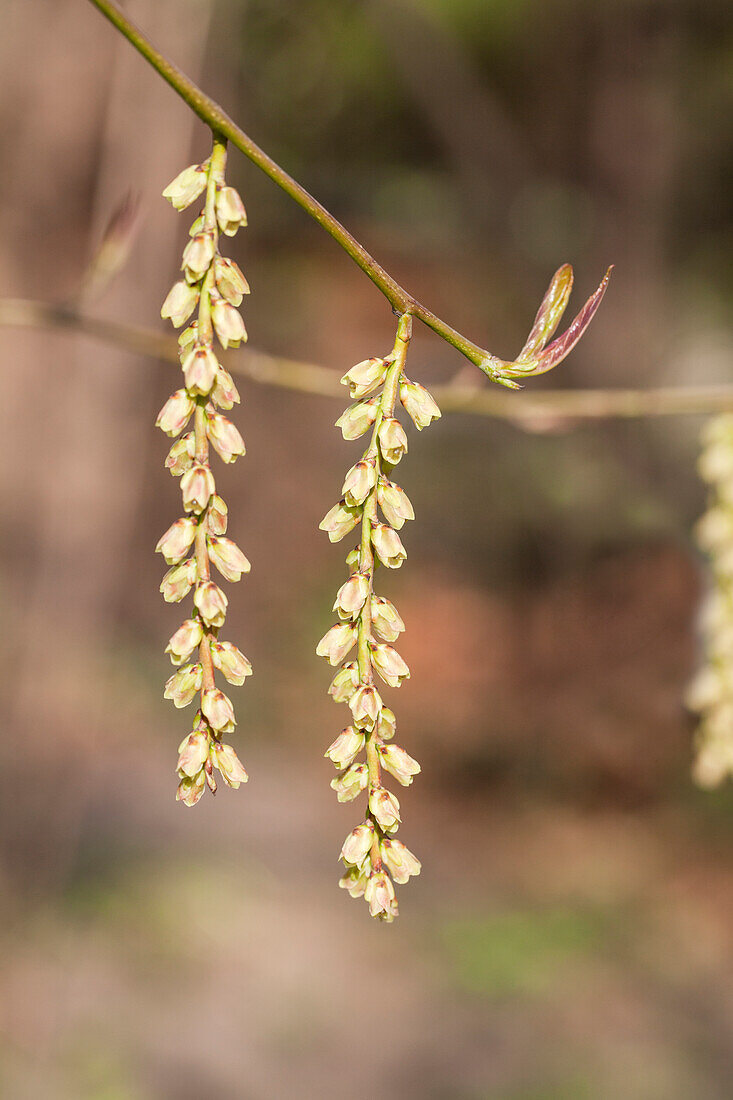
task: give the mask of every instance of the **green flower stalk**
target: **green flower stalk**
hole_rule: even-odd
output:
[[[181,602],[193,589],[193,610],[172,636],[166,650],[177,670],[166,683],[165,696],[180,708],[200,699],[192,730],[179,745],[177,799],[190,807],[198,802],[206,787],[216,792],[215,768],[227,785],[236,789],[249,778],[231,745],[224,743],[223,736],[232,732],[236,723],[232,702],[216,684],[215,669],[231,684],[242,685],[252,670],[250,663],[233,643],[219,639],[228,604],[227,596],[211,577],[212,563],[226,580],[236,583],[251,565],[239,547],[226,537],[228,508],[218,493],[210,464],[211,447],[226,464],[245,454],[244,442],[236,426],[218,410],[229,410],[240,400],[235,384],[214,353],[214,336],[225,349],[248,338],[238,308],[249,287],[237,264],[219,253],[220,235],[233,236],[247,219],[239,194],[225,183],[226,143],[214,136],[212,155],[202,164],[187,167],[162,193],[177,210],[184,210],[204,194],[204,208],[192,225],[181,268],[184,277],[171,288],[160,313],[180,329],[196,310],[196,318],[179,336],[180,356],[185,384],[166,401],[155,424],[175,440],[164,464],[180,482],[185,515],[174,522],[155,547],[170,566],[159,588],[167,602]],[[193,416],[193,429],[181,434]],[[196,651],[198,661],[186,664]]]
[[[707,422],[702,434],[702,449],[698,465],[701,477],[710,487],[709,507],[698,522],[695,532],[699,546],[707,554],[711,568],[712,586],[704,601],[701,613],[704,661],[688,689],[686,700],[688,707],[700,715],[696,738],[696,756],[693,771],[695,779],[702,787],[716,787],[728,776],[733,774],[733,414],[725,413]]]
[[[396,729],[395,714],[384,705],[374,677],[395,688],[411,675],[407,665],[393,645],[405,626],[394,604],[374,591],[376,568],[398,569],[407,556],[398,531],[415,515],[407,495],[390,477],[409,447],[405,430],[395,415],[397,396],[419,431],[442,414],[426,389],[408,379],[404,372],[413,319],[405,313],[400,320],[393,352],[383,358],[372,358],[356,365],[340,379],[356,400],[336,422],[346,440],[357,439],[371,429],[370,444],[346,476],[340,501],[330,509],[319,526],[336,543],[358,526],[361,540],[345,559],[351,573],[338,592],[334,606],[340,620],[320,640],[316,652],[339,668],[328,691],[336,702],[347,702],[353,719],[325,752],[340,773],[331,783],[340,802],[351,801],[364,792],[367,800],[365,819],[346,837],[340,856],[346,868],[339,885],[355,897],[364,896],[372,916],[391,923],[399,912],[393,883],[403,884],[420,872],[420,862],[395,836],[401,821],[399,799],[382,784],[384,770],[408,787],[421,766],[403,749],[392,742]],[[344,661],[356,645],[356,661]]]

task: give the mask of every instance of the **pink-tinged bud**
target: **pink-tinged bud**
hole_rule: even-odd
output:
[[[397,532],[385,524],[374,524],[371,530],[371,539],[375,550],[382,564],[389,568],[399,568],[407,557],[407,553]]]
[[[389,708],[383,706],[380,715],[375,731],[381,740],[386,741],[394,737],[396,730],[396,717],[393,711]]]
[[[378,358],[371,358],[358,363],[347,372],[341,379],[341,384],[349,386],[351,398],[362,398],[373,392],[383,381],[386,375],[387,365],[384,359]]]
[[[236,724],[233,706],[230,700],[223,692],[216,688],[207,688],[202,692],[201,711],[213,729],[220,732],[227,733],[232,731]]]
[[[172,446],[165,461],[165,466],[170,472],[172,476],[180,476],[192,466],[195,452],[194,434],[190,431],[176,441]]]
[[[207,543],[209,558],[226,580],[234,583],[239,581],[243,573],[249,573],[251,568],[249,561],[238,546],[231,539],[212,536],[208,536]]]
[[[178,759],[177,770],[184,776],[192,778],[202,769],[209,755],[209,738],[204,732],[193,732],[185,740]]]
[[[203,769],[193,778],[184,777],[179,784],[176,795],[176,800],[182,802],[187,806],[192,807],[199,801],[204,791],[206,783],[205,773]]]
[[[185,389],[178,389],[167,401],[156,418],[156,425],[166,434],[172,437],[177,436],[186,425],[193,411],[195,402]]]
[[[173,701],[175,707],[179,709],[188,705],[200,689],[202,681],[202,667],[200,663],[182,667],[170,677],[165,686],[164,698]]]
[[[195,234],[184,247],[182,266],[187,280],[192,283],[199,281],[207,271],[211,264],[215,253],[215,243],[213,231],[203,231]]]
[[[247,340],[247,332],[242,317],[235,307],[223,299],[218,299],[212,304],[211,313],[212,323],[218,338],[225,349],[231,346],[235,348]]]
[[[406,434],[400,422],[395,417],[383,419],[378,431],[378,438],[381,452],[386,462],[392,465],[396,465],[409,448]]]
[[[367,883],[364,896],[369,906],[370,915],[390,924],[398,915],[398,907],[392,882],[388,875],[383,872],[372,872]]]
[[[212,660],[216,668],[220,670],[229,683],[239,686],[243,685],[247,676],[252,675],[252,665],[248,660],[233,643],[216,641],[211,643]]]
[[[405,380],[400,384],[400,401],[417,428],[421,430],[429,425],[432,421],[441,417],[441,412],[437,404],[429,392],[422,385]]]
[[[220,366],[218,370],[214,387],[211,394],[211,398],[214,403],[221,408],[229,410],[236,404],[240,404],[240,396],[236,386],[229,372]]]
[[[336,674],[331,683],[328,690],[328,694],[338,703],[347,702],[359,685],[359,679],[357,663],[353,662],[344,665]]]
[[[187,517],[175,521],[161,538],[156,546],[156,552],[162,553],[166,562],[170,565],[179,564],[184,558],[194,540],[197,524],[193,519]]]
[[[191,286],[183,280],[174,284],[166,298],[161,309],[161,315],[163,319],[169,318],[174,327],[178,328],[184,324],[198,304],[199,296],[199,288]]]
[[[366,787],[368,780],[368,770],[365,764],[353,765],[345,772],[331,781],[330,786],[336,792],[338,801],[342,803],[354,800]]]
[[[213,388],[217,376],[218,362],[210,348],[200,344],[195,344],[182,363],[186,387],[189,393],[195,395],[208,395]]]
[[[166,602],[179,602],[188,594],[196,578],[197,569],[195,559],[191,558],[181,564],[170,569],[165,575],[160,586],[160,590]]]
[[[372,627],[375,632],[386,641],[394,642],[405,628],[404,622],[393,604],[385,598],[373,595],[371,599],[371,611]]]
[[[369,594],[370,588],[370,578],[364,574],[356,572],[339,588],[333,610],[337,610],[341,619],[355,619],[359,614]]]
[[[203,636],[203,628],[199,619],[187,619],[171,637],[165,652],[170,654],[171,662],[175,665],[179,665],[188,658],[201,641]]]
[[[214,270],[216,286],[223,298],[235,307],[239,307],[245,294],[250,294],[250,287],[239,266],[231,259],[217,255],[214,261]]]
[[[165,189],[162,193],[163,197],[169,200],[176,210],[181,211],[187,208],[206,188],[208,176],[207,163],[197,165],[192,165],[183,170]]]
[[[396,832],[401,820],[399,812],[399,802],[396,796],[382,786],[371,787],[369,793],[369,809],[381,829],[387,832]]]
[[[342,492],[345,503],[351,507],[357,507],[363,504],[369,494],[376,484],[377,476],[374,461],[361,461],[356,463],[347,474],[342,488]]]
[[[381,644],[370,644],[371,660],[374,668],[385,683],[392,687],[399,687],[403,680],[410,678],[410,671],[405,661],[392,645]]]
[[[216,201],[216,216],[221,232],[228,236],[234,236],[239,228],[247,225],[247,217],[244,205],[238,192],[233,187],[225,186],[217,190]]]
[[[368,400],[359,402],[349,407],[335,423],[335,426],[340,427],[344,440],[353,440],[365,434],[374,423],[378,412],[379,404],[379,398],[372,398]]]
[[[183,474],[181,480],[181,489],[184,509],[199,514],[206,510],[209,500],[215,489],[215,483],[213,475],[208,465],[196,464]]]
[[[347,890],[352,898],[358,898],[364,895],[368,879],[366,874],[361,872],[355,867],[350,867],[339,881],[339,887]]]
[[[234,424],[226,417],[218,413],[209,413],[206,419],[206,432],[211,444],[217,453],[225,463],[231,463],[238,457],[246,453],[244,442],[240,433]]]
[[[421,863],[407,847],[400,840],[385,837],[380,842],[380,853],[383,861],[395,882],[401,885],[406,884],[411,876],[420,875]]]
[[[231,745],[215,742],[212,748],[212,759],[214,764],[220,772],[226,784],[233,789],[238,789],[241,784],[248,782],[248,775]]]
[[[348,835],[342,847],[340,858],[347,864],[358,866],[362,864],[368,855],[372,845],[374,833],[374,824],[370,821],[365,821]]]
[[[421,769],[419,763],[401,748],[394,744],[378,745],[378,751],[382,765],[403,786],[410,786],[414,776],[420,773]]]
[[[364,746],[365,740],[364,734],[355,730],[353,726],[347,726],[339,735],[327,750],[324,756],[332,761],[337,768],[344,768],[351,764]]]
[[[207,515],[207,524],[209,532],[215,535],[221,535],[226,534],[228,518],[228,508],[225,502],[218,494],[214,494],[211,498]]]
[[[316,649],[316,654],[327,658],[333,667],[339,665],[356,643],[357,627],[354,623],[341,623],[333,626],[329,629],[320,641]]]
[[[224,624],[228,603],[228,599],[220,587],[211,581],[207,581],[198,585],[194,594],[194,603],[207,626],[217,628]]]
[[[378,719],[382,706],[382,701],[378,691],[372,685],[366,685],[358,688],[347,702],[352,712],[354,724],[361,729],[372,729]]]
[[[356,508],[348,507],[342,500],[329,510],[319,525],[319,529],[328,533],[329,540],[333,543],[340,541],[361,521],[361,511]]]
[[[377,488],[377,502],[389,524],[394,528],[398,530],[402,528],[406,520],[414,520],[415,516],[413,508],[409,499],[401,487],[384,477],[380,477]]]

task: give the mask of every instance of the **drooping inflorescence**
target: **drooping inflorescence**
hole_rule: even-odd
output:
[[[162,192],[177,210],[184,210],[204,193],[204,207],[191,228],[182,263],[183,278],[171,288],[160,313],[179,329],[197,309],[197,317],[178,338],[185,385],[170,396],[155,422],[169,436],[176,437],[165,463],[173,476],[180,477],[185,515],[173,523],[156,547],[171,567],[159,587],[166,602],[181,602],[193,588],[193,610],[171,638],[166,651],[178,670],[168,679],[164,695],[180,708],[201,696],[192,729],[179,746],[177,799],[192,807],[200,800],[206,786],[216,791],[215,767],[226,784],[236,789],[248,777],[232,746],[222,740],[236,726],[232,702],[216,685],[215,668],[232,684],[241,685],[252,670],[250,663],[233,643],[219,639],[229,600],[210,575],[212,562],[227,581],[236,582],[251,566],[236,543],[225,537],[229,510],[217,491],[210,465],[210,446],[228,464],[246,451],[237,427],[218,410],[229,410],[240,400],[236,387],[214,352],[214,334],[225,349],[247,339],[245,327],[237,308],[250,288],[236,263],[219,253],[220,234],[232,237],[247,219],[239,193],[225,184],[226,144],[215,136],[211,155],[204,163],[188,167]],[[193,415],[193,430],[182,434]],[[185,664],[196,650],[198,660]]]
[[[729,775],[733,776],[733,414],[725,413],[709,421],[704,428],[698,469],[703,480],[710,485],[709,507],[696,526],[697,542],[709,558],[712,585],[703,603],[700,620],[704,653],[703,664],[688,689],[686,702],[700,717],[696,738],[695,779],[703,787],[716,787]]]
[[[370,444],[345,477],[341,499],[326,515],[320,526],[335,543],[360,526],[360,542],[345,559],[351,574],[338,592],[334,607],[340,620],[320,640],[316,652],[339,668],[328,691],[335,701],[348,703],[353,718],[325,753],[341,773],[330,783],[340,802],[351,801],[366,791],[367,807],[365,818],[346,838],[340,856],[346,869],[339,883],[354,897],[365,896],[371,915],[389,922],[399,913],[393,882],[403,884],[420,872],[420,861],[394,836],[401,822],[398,798],[382,785],[382,770],[391,774],[402,786],[409,786],[421,767],[406,751],[392,742],[397,727],[394,712],[384,705],[375,683],[375,674],[390,687],[399,687],[410,675],[407,665],[393,645],[405,626],[394,604],[375,592],[374,581],[377,567],[399,568],[407,555],[398,532],[408,519],[414,519],[413,507],[403,490],[389,478],[408,448],[406,432],[394,413],[397,397],[419,430],[441,415],[428,391],[406,378],[404,368],[412,327],[410,315],[401,316],[393,351],[384,358],[372,358],[356,365],[341,379],[356,400],[336,422],[346,440],[359,438],[372,428]],[[355,645],[357,649],[356,661],[345,661]]]

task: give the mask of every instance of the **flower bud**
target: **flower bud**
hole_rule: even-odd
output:
[[[245,294],[250,294],[250,287],[239,267],[233,260],[217,255],[214,261],[214,272],[217,289],[224,299],[229,302],[232,306],[239,307]]]
[[[338,610],[339,616],[343,619],[353,619],[357,618],[369,594],[370,586],[370,579],[366,574],[356,572],[339,588],[333,610]]]
[[[685,695],[685,704],[691,711],[702,711],[721,703],[730,692],[730,685],[726,683],[719,669],[708,666],[701,669],[688,686]]]
[[[344,440],[353,440],[365,434],[374,423],[378,412],[379,404],[379,398],[372,398],[368,400],[359,402],[349,407],[335,423],[335,426],[340,427]]]
[[[409,499],[401,487],[392,482],[385,477],[380,477],[377,488],[377,502],[389,524],[394,528],[398,530],[402,528],[406,520],[414,520],[415,516],[413,508]]]
[[[354,800],[366,787],[368,780],[368,770],[365,764],[352,764],[347,771],[332,780],[330,786],[336,792],[338,801],[342,803]]]
[[[394,416],[383,419],[378,431],[378,438],[381,452],[386,462],[392,465],[396,465],[409,448],[406,434],[400,422]]]
[[[350,867],[339,881],[339,887],[347,890],[352,898],[357,898],[364,895],[368,879],[366,874],[360,871],[355,867]]]
[[[189,469],[193,463],[195,451],[194,434],[189,432],[177,440],[172,446],[165,461],[165,466],[170,472],[172,476],[180,476]]]
[[[382,786],[370,787],[369,796],[369,809],[381,829],[387,832],[396,832],[401,820],[399,812],[399,802],[396,796]]]
[[[390,924],[398,915],[398,907],[392,882],[388,875],[383,872],[372,872],[367,883],[364,896],[369,906],[370,915]]]
[[[198,320],[196,319],[185,329],[178,335],[179,353],[179,358],[181,361],[186,357],[187,351],[194,343],[198,342]]]
[[[356,643],[357,627],[354,623],[340,623],[331,627],[319,642],[315,653],[326,658],[333,667],[339,665]]]
[[[342,488],[342,492],[345,503],[351,507],[357,507],[363,504],[369,494],[376,484],[377,476],[374,461],[361,460],[354,465],[347,474]]]
[[[222,460],[226,463],[232,463],[237,457],[246,454],[244,441],[238,429],[228,418],[218,413],[209,413],[206,419],[206,433],[213,447]]]
[[[195,395],[208,395],[213,388],[217,375],[218,361],[210,348],[200,344],[195,344],[182,363],[186,387],[189,393]]]
[[[384,359],[378,358],[371,358],[358,363],[347,372],[340,380],[341,384],[349,386],[351,398],[362,398],[373,392],[383,381],[386,375],[387,365]]]
[[[230,700],[222,691],[215,687],[206,689],[202,692],[201,709],[203,714],[213,729],[219,732],[227,733],[232,731],[236,724],[233,706]]]
[[[228,509],[226,503],[218,494],[214,494],[210,500],[207,515],[207,525],[209,532],[215,535],[222,535],[226,533],[228,517]]]
[[[211,751],[212,761],[220,772],[226,784],[233,789],[238,789],[240,784],[248,782],[248,775],[231,745],[215,742]]]
[[[184,509],[199,514],[206,510],[209,500],[215,489],[215,482],[209,466],[200,463],[194,465],[181,476],[181,487]]]
[[[240,343],[247,340],[247,332],[242,317],[235,307],[225,300],[220,298],[213,302],[211,309],[211,318],[214,329],[222,345],[225,349],[229,347],[239,347]]]
[[[167,680],[163,697],[173,701],[175,707],[179,709],[188,705],[200,689],[202,681],[202,667],[200,663],[183,666]]]
[[[200,643],[203,636],[203,628],[199,619],[186,619],[170,639],[165,652],[170,654],[171,662],[175,665],[179,665],[190,656],[193,651]]]
[[[212,660],[216,668],[220,670],[229,683],[239,686],[243,685],[247,676],[252,675],[252,665],[248,660],[233,643],[227,641],[223,642],[215,641],[211,643]]]
[[[382,679],[391,687],[399,687],[402,681],[410,677],[410,671],[405,661],[393,646],[379,643],[370,645],[372,665]]]
[[[364,746],[365,740],[364,734],[356,731],[353,726],[347,726],[339,735],[327,750],[324,756],[331,759],[337,768],[343,768],[351,764]]]
[[[197,525],[195,520],[187,517],[175,521],[157,543],[156,552],[162,553],[166,562],[170,565],[179,564],[184,558],[194,539]]]
[[[160,585],[160,590],[166,602],[179,602],[188,594],[196,578],[196,563],[193,557],[179,565],[175,566],[166,573]]]
[[[210,559],[225,579],[233,583],[238,582],[242,574],[250,572],[251,566],[249,561],[238,546],[231,539],[212,536],[207,536],[207,545]]]
[[[347,864],[358,866],[362,864],[368,855],[372,845],[374,834],[374,824],[370,821],[366,821],[354,829],[347,837],[342,847],[340,858]]]
[[[373,630],[386,641],[393,642],[405,628],[404,622],[394,606],[388,599],[372,594],[371,601],[371,617]]]
[[[204,732],[193,732],[185,740],[178,759],[177,770],[184,776],[192,778],[202,769],[209,755],[209,738]]]
[[[197,586],[193,598],[195,604],[207,626],[218,628],[224,623],[228,604],[228,599],[220,587],[211,581],[205,581]]]
[[[395,882],[401,885],[406,884],[410,877],[419,875],[421,868],[421,863],[405,845],[397,839],[385,837],[380,840],[380,853],[383,861]]]
[[[331,683],[328,690],[328,693],[336,703],[347,702],[359,685],[359,679],[357,663],[353,662],[344,665],[336,674]]]
[[[429,392],[422,385],[405,380],[400,384],[400,401],[417,428],[421,430],[429,425],[432,421],[441,417],[441,412],[437,404]]]
[[[205,774],[203,769],[193,778],[186,777],[182,778],[177,789],[176,800],[181,801],[187,806],[192,807],[199,801],[204,791],[206,783]]]
[[[374,524],[371,529],[371,540],[380,561],[388,568],[399,568],[408,555],[397,532],[385,524]]]
[[[187,280],[192,283],[199,281],[207,271],[214,257],[215,251],[215,243],[213,231],[203,231],[195,234],[184,247],[183,260],[181,267],[184,272]]]
[[[199,297],[199,289],[182,280],[175,283],[168,294],[161,309],[161,315],[163,319],[169,318],[175,328],[179,328],[188,319],[198,303]]]
[[[396,730],[396,717],[393,711],[389,708],[383,706],[379,718],[375,731],[381,740],[386,741],[394,737]]]
[[[217,190],[216,201],[216,216],[221,232],[228,236],[234,236],[239,228],[247,225],[247,218],[245,208],[241,198],[235,188],[224,186]]]
[[[356,508],[348,507],[342,500],[329,510],[319,525],[319,529],[327,532],[329,539],[332,543],[338,542],[343,538],[361,521],[361,511]]]
[[[359,686],[356,691],[347,702],[352,712],[354,724],[359,728],[372,729],[378,719],[382,706],[382,701],[378,691],[371,685]]]
[[[345,562],[350,571],[354,571],[359,567],[360,557],[360,547],[358,546],[350,551],[345,558]]]
[[[219,407],[227,410],[231,409],[234,405],[240,403],[240,396],[236,386],[230,374],[220,365],[218,370],[214,387],[211,394],[211,399]]]
[[[733,479],[733,445],[727,441],[705,447],[700,456],[698,462],[698,471],[702,480],[709,483],[726,482]]]
[[[414,776],[420,773],[421,769],[420,764],[400,747],[394,744],[379,745],[377,750],[383,767],[403,786],[410,786]]]
[[[203,192],[207,185],[208,175],[207,167],[209,162],[198,165],[191,165],[178,174],[162,193],[164,198],[168,199],[177,211],[181,211],[187,208]]]
[[[156,425],[167,435],[174,437],[180,433],[187,423],[194,409],[194,401],[185,389],[179,389],[169,398],[161,410],[156,420]]]

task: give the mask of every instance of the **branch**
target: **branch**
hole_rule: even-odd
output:
[[[701,415],[733,410],[733,387],[719,386],[651,389],[647,390],[552,390],[531,394],[524,392],[514,395],[493,389],[454,383],[434,388],[432,392],[443,410],[505,419],[529,430],[556,430],[572,426],[574,422],[607,418],[635,418],[680,415]],[[179,366],[178,345],[175,336],[162,335],[156,331],[91,317],[72,307],[25,299],[0,299],[0,327],[46,328],[76,331],[117,347]],[[336,372],[319,365],[278,357],[247,348],[230,355],[226,367],[233,373],[258,383],[329,398],[343,398],[343,390]]]

